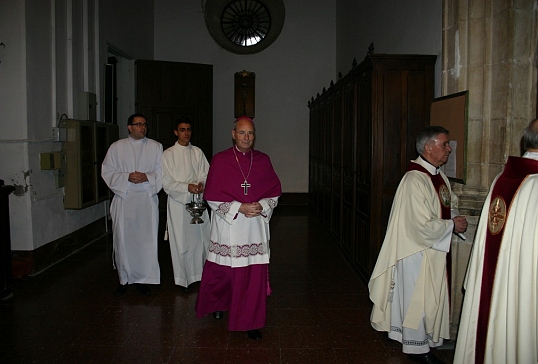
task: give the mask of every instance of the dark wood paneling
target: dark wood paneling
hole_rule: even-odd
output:
[[[384,236],[395,191],[411,159],[416,158],[415,137],[429,122],[429,108],[434,95],[434,68],[436,56],[408,55],[372,55],[368,56],[348,74],[309,103],[310,117],[309,201],[313,210],[317,212],[352,265],[363,279],[367,281],[374,267]]]

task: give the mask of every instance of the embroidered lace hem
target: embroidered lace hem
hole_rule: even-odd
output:
[[[231,245],[233,246],[222,245],[216,242],[211,241],[209,248],[209,251],[221,256],[225,256],[235,258],[246,257],[258,255],[263,255],[268,253],[268,243],[256,243],[241,245]]]

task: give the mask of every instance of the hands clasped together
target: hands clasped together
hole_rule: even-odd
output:
[[[146,174],[142,172],[138,172],[136,171],[129,174],[129,179],[128,177],[129,182],[134,183],[136,184],[141,183],[148,181]]]
[[[254,217],[259,216],[263,209],[260,203],[258,202],[254,202],[250,203],[242,203],[239,209],[239,212],[245,215],[245,217],[250,218]]]

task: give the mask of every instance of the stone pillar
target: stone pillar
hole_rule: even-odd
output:
[[[521,156],[520,142],[523,130],[536,116],[537,106],[537,12],[534,0],[443,0],[443,23],[442,90],[443,96],[467,90],[469,97],[468,103],[466,173],[467,178],[464,185],[453,186],[460,199],[460,212],[469,216],[468,240],[464,242],[457,238],[453,243],[452,337],[455,338],[461,309],[462,296],[461,289],[480,211],[487,192],[495,176],[502,171],[505,161],[509,155]]]

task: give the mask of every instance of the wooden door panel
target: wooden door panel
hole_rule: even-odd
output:
[[[137,98],[136,105],[137,111],[146,115],[150,126],[148,136],[162,143],[164,149],[173,145],[177,139],[173,133],[175,121],[180,115],[191,119],[193,132],[191,143],[201,148],[209,162],[213,154],[213,69],[211,65],[174,62],[137,60]]]
[[[381,139],[374,148],[379,148],[379,154],[383,158],[377,162],[382,164],[384,172],[380,181],[382,187],[398,185],[401,178],[401,172],[400,168],[401,160],[401,147],[406,144],[400,141],[403,136],[402,124],[406,123],[406,104],[403,99],[406,93],[402,91],[404,78],[399,70],[384,73],[383,81],[382,114],[378,116],[384,131]]]
[[[187,103],[202,104],[212,104],[213,92],[212,83],[213,85],[212,72],[207,72],[207,65],[195,64],[186,64],[185,69],[185,82],[191,86],[185,96]]]
[[[186,67],[182,64],[178,65],[175,64],[171,65],[166,65],[162,67],[161,74],[161,103],[163,106],[178,105],[188,105],[191,101],[187,99],[188,90],[182,85],[187,85],[189,84],[186,78]]]

